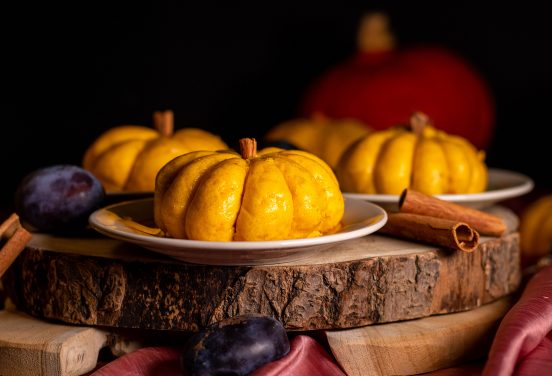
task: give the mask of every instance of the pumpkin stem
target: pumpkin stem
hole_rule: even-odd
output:
[[[154,112],[153,117],[155,130],[156,128],[162,136],[172,136],[174,129],[174,113],[170,109],[166,111],[158,111]]]
[[[317,123],[326,123],[328,120],[327,116],[324,113],[317,111],[311,115],[313,121]]]
[[[376,12],[364,15],[361,21],[357,37],[357,44],[359,51],[368,53],[383,52],[392,50],[395,48],[396,42],[395,38],[389,27],[389,19],[387,15],[381,12]]]
[[[417,111],[412,114],[410,118],[410,125],[412,130],[417,136],[421,136],[423,134],[423,130],[426,126],[430,124],[431,122],[428,116],[425,114],[421,112]]]
[[[240,148],[241,155],[243,159],[248,159],[255,158],[257,154],[257,143],[255,139],[253,138],[243,138],[239,140]]]

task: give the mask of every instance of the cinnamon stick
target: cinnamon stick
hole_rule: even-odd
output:
[[[1,277],[22,251],[27,243],[31,239],[31,234],[21,226],[18,215],[14,213],[0,225],[0,244],[3,244],[0,250],[0,277]]]
[[[404,213],[417,214],[439,218],[452,220],[465,223],[472,227],[482,235],[500,237],[506,230],[506,226],[503,220],[496,216],[486,213],[482,211],[443,200],[409,189],[405,189],[402,193],[399,200],[399,212]]]
[[[479,243],[479,234],[466,223],[445,219],[415,214],[403,213],[388,213],[388,220],[380,232],[397,237],[403,238],[460,250],[466,252],[471,252],[475,250]]]

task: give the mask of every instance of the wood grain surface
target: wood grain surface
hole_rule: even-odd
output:
[[[99,351],[105,344],[107,339],[107,333],[101,330],[93,328],[64,325],[38,320],[18,312],[6,311],[0,311],[0,375],[20,376],[45,375],[70,376],[83,374],[93,369],[97,363]]]
[[[325,331],[328,343],[335,358],[349,376],[382,375],[413,375],[450,367],[485,356],[489,349],[499,323],[513,303],[512,299],[504,298],[497,301],[466,312],[434,316],[420,319],[388,324],[367,326],[353,329]]]

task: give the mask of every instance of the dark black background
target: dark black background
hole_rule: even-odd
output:
[[[437,43],[460,53],[487,79],[497,105],[497,125],[492,144],[487,151],[489,165],[521,172],[531,176],[540,188],[552,188],[551,168],[552,144],[544,132],[550,132],[552,71],[550,17],[543,5],[470,2],[457,4],[414,2],[298,2],[252,2],[223,6],[161,2],[128,5],[89,2],[71,6],[49,4],[40,7],[23,4],[16,11],[3,15],[16,21],[9,31],[8,52],[2,55],[9,66],[4,73],[15,86],[9,91],[8,110],[3,116],[1,158],[3,173],[1,188],[1,208],[11,207],[15,186],[25,174],[36,168],[59,163],[79,164],[86,147],[103,131],[120,123],[150,124],[152,112],[161,109],[174,109],[177,128],[191,126],[204,128],[219,134],[233,147],[241,136],[261,137],[272,126],[295,115],[300,98],[309,83],[330,67],[354,54],[357,22],[364,12],[377,9],[388,11],[402,46],[423,42]]]

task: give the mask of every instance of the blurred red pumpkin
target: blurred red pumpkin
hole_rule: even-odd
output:
[[[395,50],[395,39],[389,30],[387,17],[380,13],[366,15],[362,21],[358,36],[359,52],[349,60],[333,68],[319,78],[307,92],[301,108],[301,115],[306,116],[318,112],[332,118],[354,117],[375,129],[383,129],[394,125],[406,123],[413,112],[421,111],[429,115],[440,128],[448,133],[463,136],[480,149],[488,147],[493,134],[495,115],[494,101],[485,81],[465,59],[441,47],[414,47]]]

